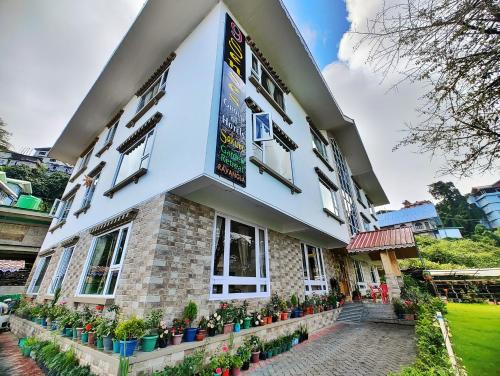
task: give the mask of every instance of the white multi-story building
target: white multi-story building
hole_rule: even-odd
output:
[[[72,304],[118,303],[126,312],[142,313],[151,308],[162,308],[173,317],[181,311],[180,301],[194,300],[204,314],[223,299],[246,299],[257,305],[274,293],[303,295],[329,292],[333,287],[348,295],[356,288],[379,281],[377,268],[367,255],[349,257],[345,249],[354,233],[378,229],[374,206],[389,203],[376,176],[354,121],[342,113],[298,31],[280,1],[151,1],[147,3],[51,150],[49,156],[76,166],[59,206],[53,209],[54,218],[27,291],[45,300],[60,286],[62,294]]]

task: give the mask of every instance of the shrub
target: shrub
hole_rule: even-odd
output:
[[[117,339],[122,340],[139,339],[145,335],[146,326],[144,320],[140,319],[135,316],[131,316],[129,319],[119,322],[115,330],[115,334]]]
[[[184,319],[189,321],[188,325],[191,325],[196,318],[198,313],[198,309],[196,303],[192,302],[194,301],[189,301],[185,308],[184,307],[183,317]]]

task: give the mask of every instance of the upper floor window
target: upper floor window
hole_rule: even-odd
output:
[[[113,297],[114,295],[121,270],[125,254],[129,231],[129,224],[94,238],[79,285],[78,291],[80,295],[101,295]]]
[[[93,148],[91,148],[86,154],[82,156],[78,162],[76,168],[75,166],[75,171],[77,172],[81,170],[87,166],[89,161],[92,154]]]
[[[335,215],[336,217],[340,217],[339,204],[336,196],[336,192],[327,184],[320,179],[319,181],[320,185],[320,190],[323,204],[323,208],[327,210],[331,213]]]
[[[268,248],[267,231],[262,228],[243,223],[225,216],[217,215],[215,220],[212,267],[210,290],[210,299],[234,299],[252,297],[268,297],[270,293],[270,287],[268,257]]]
[[[114,185],[115,185],[135,173],[140,169],[148,166],[153,144],[154,129],[152,129],[139,140],[125,151],[121,155],[118,167],[114,181]]]
[[[140,111],[143,107],[155,97],[158,92],[165,89],[166,82],[169,70],[168,68],[145,92],[141,97],[139,101],[138,107],[136,112]]]
[[[306,295],[314,293],[319,294],[328,293],[324,263],[322,249],[301,243],[301,247],[305,288]]]
[[[274,132],[273,139],[263,142],[254,142],[254,155],[280,175],[289,181],[293,182],[292,152],[289,146],[282,140],[280,135]]]
[[[41,257],[38,262],[37,266],[33,275],[33,278],[28,289],[28,293],[34,294],[38,294],[42,282],[45,274],[46,272],[51,259],[51,256],[47,256],[45,257]]]
[[[258,58],[252,53],[252,73],[259,81],[262,86],[266,91],[274,100],[282,110],[285,110],[284,93],[276,83],[266,69],[260,62]]]
[[[61,288],[67,270],[73,253],[74,247],[69,247],[64,249],[59,261],[56,272],[53,277],[48,293],[51,294],[55,294],[56,291]]]
[[[98,173],[98,174],[92,177],[87,176],[85,179],[86,179],[85,183],[86,189],[84,195],[84,196],[81,207],[83,208],[90,207],[90,204],[92,200],[93,196],[94,193],[100,177],[100,173]]]
[[[67,218],[75,197],[75,194],[72,194],[63,200],[56,199],[53,205],[49,214],[51,216],[57,218],[57,221],[60,222],[65,221]]]
[[[363,223],[364,231],[367,231],[365,232],[371,231],[371,227],[370,222],[363,218]]]
[[[107,133],[106,136],[104,144],[105,143],[112,142],[118,126],[119,121],[116,121],[114,125],[109,128]]]
[[[313,148],[317,150],[320,155],[327,161],[328,161],[328,159],[327,146],[317,134],[316,132],[311,129],[312,140],[312,144]]]

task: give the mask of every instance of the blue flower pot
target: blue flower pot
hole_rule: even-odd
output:
[[[240,332],[241,328],[241,327],[240,323],[235,323],[234,326],[234,332]]]
[[[184,332],[184,338],[185,342],[191,342],[195,341],[196,336],[198,328],[186,328]]]
[[[41,321],[40,324],[42,327],[47,327],[47,323],[46,318],[43,318],[39,321]]]
[[[120,355],[123,356],[128,357],[132,356],[137,346],[138,340],[136,339],[126,341],[120,340],[119,349],[120,347]]]
[[[113,353],[119,353],[120,351],[120,345],[119,340],[115,339],[113,339],[112,342],[113,343],[112,346]]]

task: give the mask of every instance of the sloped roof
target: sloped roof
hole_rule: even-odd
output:
[[[377,215],[379,225],[382,227],[391,226],[397,224],[401,224],[432,218],[439,218],[438,214],[434,205],[435,204],[430,203],[408,208],[404,208],[399,210],[383,213]]]
[[[402,227],[397,229],[382,229],[373,231],[357,233],[351,240],[347,248],[348,253],[366,253],[390,250],[395,250],[398,258],[417,257],[417,248],[411,227]]]

